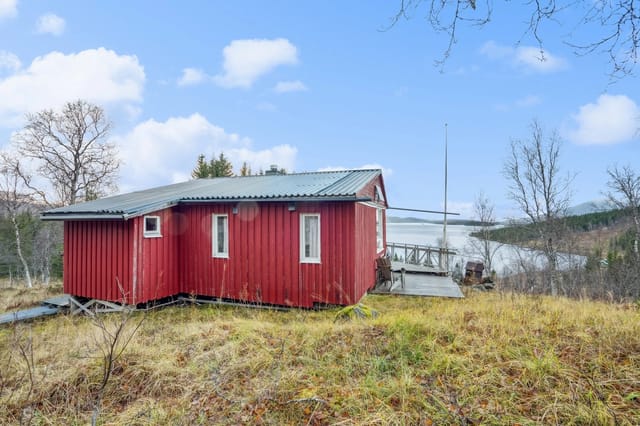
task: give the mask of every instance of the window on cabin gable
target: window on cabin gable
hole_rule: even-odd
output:
[[[320,252],[320,214],[300,214],[300,263],[320,263],[321,259]]]
[[[379,252],[384,249],[383,230],[383,208],[376,208],[376,233],[377,251]]]
[[[229,258],[229,245],[228,222],[228,214],[214,214],[212,217],[212,235],[213,257],[224,258]]]
[[[144,226],[143,235],[146,238],[162,237],[160,228],[161,224],[159,216],[144,216],[143,219]]]
[[[379,202],[383,202],[384,204],[385,199],[383,193],[381,189],[378,185],[375,185],[374,192],[374,201]]]

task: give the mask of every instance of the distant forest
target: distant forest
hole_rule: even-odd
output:
[[[614,225],[629,218],[629,212],[621,209],[600,212],[596,212],[573,216],[568,216],[562,219],[569,230],[575,232],[585,232],[600,228]],[[515,223],[490,230],[488,235],[491,240],[507,243],[514,243],[534,240],[539,237],[534,226],[526,223]],[[481,236],[475,232],[470,235],[476,237]]]

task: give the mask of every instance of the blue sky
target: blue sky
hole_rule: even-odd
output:
[[[449,158],[449,208],[470,218],[473,199],[482,190],[495,204],[499,217],[518,214],[506,196],[507,184],[501,172],[511,139],[527,138],[531,119],[537,119],[546,130],[558,129],[564,140],[561,168],[574,174],[573,205],[603,197],[607,165],[629,164],[639,170],[640,84],[634,75],[613,82],[606,54],[579,56],[563,41],[570,32],[597,37],[598,27],[585,31],[562,22],[575,22],[572,8],[560,23],[544,25],[545,61],[539,61],[539,47],[525,30],[526,8],[514,2],[496,3],[492,23],[484,28],[460,27],[458,42],[443,69],[434,65],[447,46],[447,35],[435,33],[425,21],[426,9],[417,9],[412,17],[385,31],[400,2],[378,0],[353,2],[247,1],[121,2],[0,0],[0,146],[9,144],[12,133],[22,128],[24,113],[59,107],[66,101],[83,98],[104,106],[114,124],[111,139],[119,145],[123,161],[120,191],[141,189],[187,179],[199,153],[209,155],[224,151],[237,168],[246,160],[255,171],[275,163],[294,172],[370,166],[383,167],[388,198],[392,206],[441,210],[443,203],[444,125],[448,124]]]

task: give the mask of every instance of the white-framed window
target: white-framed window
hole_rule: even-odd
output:
[[[224,258],[229,258],[229,244],[228,221],[228,214],[213,214],[212,219],[212,253],[213,257]]]
[[[300,263],[321,263],[320,222],[320,214],[300,214]]]
[[[379,252],[384,249],[383,230],[384,223],[383,222],[383,208],[376,208],[376,233],[377,251]]]
[[[161,237],[161,221],[159,216],[143,216],[143,227],[144,225],[143,233],[144,238],[154,238]]]

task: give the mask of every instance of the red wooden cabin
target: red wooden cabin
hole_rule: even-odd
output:
[[[385,209],[387,205],[381,170],[347,170],[326,172],[202,179],[116,196],[47,211],[42,214],[42,220],[64,220],[64,291],[72,296],[122,303],[137,304],[184,294],[277,305],[311,307],[317,304],[355,304],[376,282],[376,259],[385,252]]]

